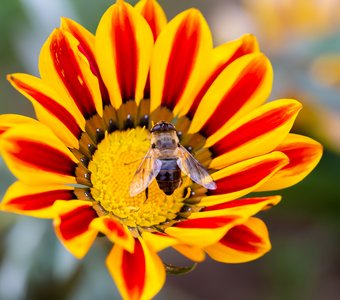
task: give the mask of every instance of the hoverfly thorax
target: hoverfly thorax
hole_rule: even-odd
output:
[[[175,150],[178,147],[179,141],[175,127],[170,123],[164,122],[166,121],[162,121],[155,124],[151,130],[151,142],[152,148],[155,148],[163,152],[163,155],[166,155],[166,153],[170,154],[171,150]]]

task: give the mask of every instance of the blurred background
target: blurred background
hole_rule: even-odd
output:
[[[183,276],[168,276],[166,285],[155,299],[254,299],[339,299],[340,293],[340,0],[221,0],[171,1],[159,0],[169,19],[188,7],[197,7],[203,12],[211,28],[216,45],[250,32],[257,36],[262,50],[270,59],[273,64],[275,77],[271,100],[278,98],[298,98],[304,105],[293,131],[311,136],[321,142],[325,148],[324,156],[315,171],[302,182],[294,187],[280,192],[284,196],[281,204],[263,215],[269,229],[273,246],[272,251],[259,260],[247,264],[227,265],[207,260],[198,266],[194,272]],[[0,300],[45,299],[76,300],[99,299],[119,299],[119,295],[104,265],[104,258],[107,254],[107,243],[103,240],[98,240],[84,260],[79,261],[72,257],[59,243],[54,235],[50,221],[36,219],[4,213],[0,213]],[[33,111],[29,103],[6,82],[6,73],[23,72],[38,75],[37,68],[39,50],[53,28],[58,27],[60,16],[70,17],[94,32],[102,14],[113,2],[109,0],[17,0],[7,1],[1,0],[0,11],[0,113],[15,113],[33,116]],[[14,180],[0,158],[0,197]],[[168,262],[175,258],[169,253]]]

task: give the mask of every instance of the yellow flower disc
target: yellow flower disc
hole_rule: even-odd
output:
[[[133,197],[130,196],[129,190],[132,179],[139,165],[150,147],[150,143],[148,130],[139,127],[125,131],[116,131],[107,135],[98,146],[88,167],[91,172],[91,181],[93,185],[91,192],[94,199],[109,213],[115,216],[128,226],[133,227],[147,227],[154,226],[175,218],[183,205],[183,196],[184,184],[170,196],[166,196],[162,190],[160,190],[155,179],[149,186],[147,199],[145,191]]]

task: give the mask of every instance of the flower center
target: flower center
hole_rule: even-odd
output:
[[[91,192],[92,196],[101,206],[105,211],[117,217],[125,224],[130,227],[150,227],[158,225],[174,219],[180,211],[183,205],[185,189],[189,184],[184,182],[172,195],[167,196],[159,188],[155,179],[149,186],[147,192],[143,192],[133,197],[130,196],[129,190],[132,179],[137,169],[148,150],[150,146],[149,134],[147,129],[139,127],[124,131],[115,131],[111,133],[107,133],[104,139],[98,144],[97,149],[93,155],[88,167],[91,172],[91,179],[92,185]]]

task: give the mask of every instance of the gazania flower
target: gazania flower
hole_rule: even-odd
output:
[[[100,232],[115,244],[105,262],[124,299],[150,299],[160,290],[165,280],[166,268],[157,253],[170,246],[196,263],[203,261],[206,254],[218,261],[228,263],[246,262],[260,257],[271,248],[265,224],[254,214],[280,202],[280,196],[246,197],[250,192],[275,190],[288,187],[300,181],[315,167],[321,156],[322,150],[320,144],[306,137],[288,133],[302,105],[295,100],[283,99],[263,104],[269,95],[273,77],[270,62],[260,51],[255,38],[251,34],[214,48],[208,25],[199,11],[191,9],[178,15],[168,23],[160,6],[154,0],[145,0],[133,7],[119,0],[104,13],[95,36],[74,21],[63,19],[60,28],[53,31],[41,50],[39,65],[41,78],[23,74],[14,74],[7,77],[13,86],[31,101],[36,111],[37,120],[17,115],[2,115],[0,122],[0,142],[2,157],[18,180],[8,190],[4,197],[1,209],[36,217],[53,218],[56,234],[66,248],[78,258],[83,258]],[[150,147],[149,130],[153,122],[164,120],[175,125],[181,143],[210,173],[217,186],[217,190],[207,190],[183,175],[180,187],[171,195],[166,195],[153,180],[147,192],[131,197],[129,187],[138,166]],[[181,271],[181,268],[167,266],[168,271]]]

